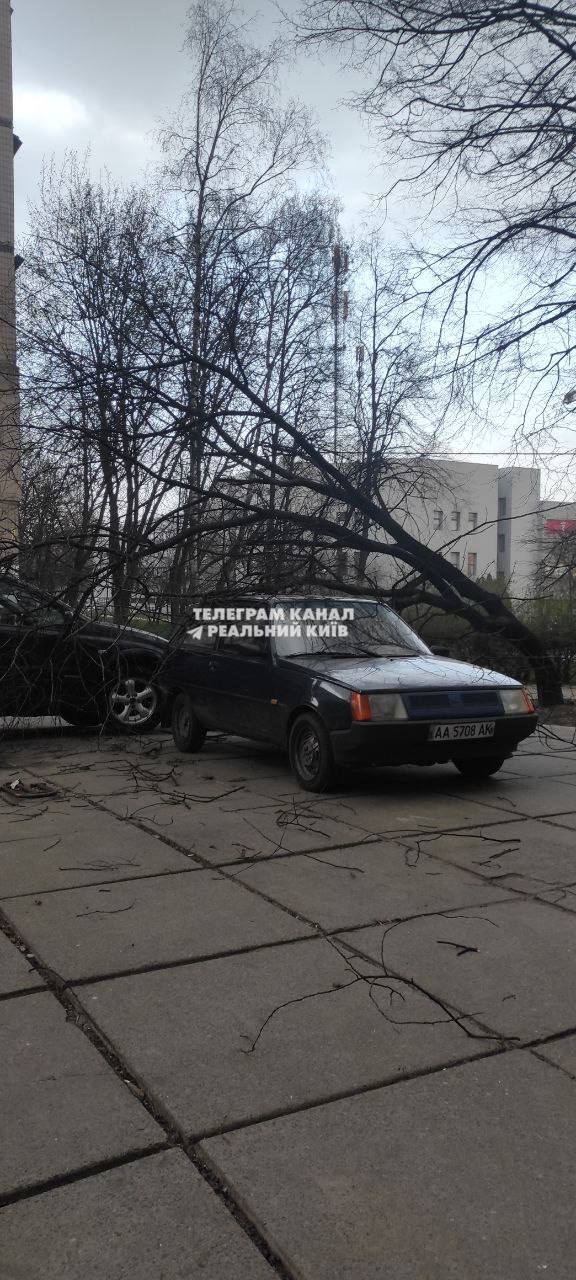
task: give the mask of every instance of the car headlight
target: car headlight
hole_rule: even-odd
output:
[[[514,689],[500,690],[499,694],[505,714],[523,714],[532,713],[536,710],[531,697],[525,688],[520,689]]]
[[[401,696],[397,694],[380,693],[374,694],[353,693],[351,699],[351,709],[352,719],[356,721],[384,721],[403,720],[407,719],[407,713]]]

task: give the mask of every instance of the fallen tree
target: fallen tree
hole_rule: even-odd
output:
[[[539,637],[514,613],[500,596],[468,577],[441,554],[411,535],[381,500],[377,502],[363,493],[347,474],[346,468],[330,461],[307,436],[252,389],[242,372],[194,357],[211,375],[228,380],[236,395],[238,416],[244,416],[246,400],[259,421],[269,423],[286,445],[284,452],[272,454],[261,444],[261,432],[255,437],[259,443],[253,448],[250,435],[236,436],[229,426],[212,416],[209,425],[216,452],[226,451],[230,464],[225,492],[220,492],[228,512],[226,526],[250,530],[253,540],[271,531],[269,506],[258,498],[259,485],[265,488],[272,482],[278,492],[289,486],[292,493],[291,506],[274,510],[274,527],[277,544],[276,565],[290,534],[320,540],[325,564],[336,563],[337,552],[343,548],[392,558],[403,566],[404,574],[394,586],[380,593],[398,610],[424,602],[465,619],[478,632],[499,635],[526,656],[533,670],[541,704],[562,704],[562,686],[557,666]],[[364,533],[351,527],[351,512],[369,523],[370,533]],[[167,549],[175,540],[148,542],[148,552]],[[192,358],[187,351],[168,363],[171,370],[180,360]],[[214,521],[214,535],[222,528],[222,518]],[[315,500],[305,509],[310,496]],[[253,587],[267,585],[256,581]]]

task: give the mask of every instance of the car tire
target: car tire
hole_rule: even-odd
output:
[[[188,694],[180,693],[175,698],[173,702],[171,723],[173,739],[176,746],[180,751],[188,753],[196,752],[201,750],[206,737],[206,730],[199,721],[194,711],[191,699]]]
[[[318,716],[311,712],[298,715],[291,728],[289,738],[289,755],[291,767],[300,786],[306,791],[321,792],[330,789],[336,780],[336,772],[329,735],[323,723]]]
[[[503,766],[505,762],[505,757],[479,757],[475,759],[457,758],[453,759],[454,764],[463,777],[468,778],[472,780],[477,779],[479,780],[487,778],[498,772]]]
[[[107,693],[107,704],[104,728],[110,733],[147,733],[156,728],[162,718],[163,704],[162,692],[148,673],[140,668],[131,666],[128,659],[120,675],[109,687]]]

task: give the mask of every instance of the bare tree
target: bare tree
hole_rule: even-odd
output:
[[[399,582],[382,592],[399,609],[423,603],[463,618],[478,632],[498,635],[527,656],[534,670],[541,701],[548,705],[562,702],[562,689],[556,666],[540,640],[510,609],[503,598],[467,576],[440,553],[413,536],[382,499],[379,503],[364,494],[343,468],[334,464],[308,436],[252,389],[242,369],[215,365],[196,357],[204,369],[229,381],[237,396],[236,414],[243,416],[242,400],[264,421],[276,428],[278,449],[274,459],[267,444],[254,448],[253,442],[237,431],[228,416],[224,422],[215,415],[208,424],[216,449],[228,452],[235,485],[233,493],[228,482],[222,496],[225,510],[203,529],[249,530],[256,545],[262,545],[271,528],[268,504],[261,502],[255,482],[269,486],[272,479],[279,489],[289,486],[293,499],[287,508],[275,507],[274,578],[272,588],[277,590],[284,577],[287,550],[298,538],[301,565],[309,562],[316,583],[338,581],[334,569],[339,549],[344,548],[390,558],[404,568]],[[175,538],[150,542],[150,550],[165,550],[175,543]],[[353,526],[358,517],[367,520],[370,533],[357,532]],[[249,585],[263,589],[261,575]],[[288,569],[294,586],[294,564],[289,560]],[[189,352],[181,352],[180,360],[189,360]]]
[[[435,248],[424,250],[422,284],[445,310],[444,334],[455,341],[452,357],[458,372],[473,371],[484,378],[498,370],[521,398],[521,414],[531,405],[541,413],[552,396],[552,419],[558,420],[562,395],[571,396],[573,380],[576,202],[574,198],[574,93],[576,14],[570,2],[543,4],[536,0],[492,4],[487,0],[306,0],[301,16],[300,35],[305,41],[333,44],[361,71],[366,85],[357,95],[358,105],[367,113],[389,161],[396,156],[396,183],[410,183],[412,192],[428,192],[437,215]],[[491,289],[488,319],[481,293]]]
[[[351,318],[348,328],[349,373],[345,404],[344,453],[341,462],[361,493],[377,504],[393,506],[396,499],[405,516],[414,500],[439,469],[432,457],[441,437],[434,416],[436,410],[430,373],[432,361],[421,334],[409,327],[402,304],[410,291],[410,272],[401,255],[385,245],[381,230],[374,230],[355,248]],[[357,555],[356,567],[359,580],[365,579],[370,558],[365,550]],[[366,536],[370,529],[370,519],[365,513],[355,527]]]
[[[170,263],[160,251],[163,230],[148,195],[142,191],[122,192],[109,182],[95,184],[72,157],[60,175],[50,171],[45,177],[41,203],[34,213],[21,284],[23,395],[25,411],[25,454],[35,458],[35,476],[66,475],[77,500],[76,557],[70,563],[69,593],[75,598],[86,565],[102,558],[109,574],[115,619],[124,622],[129,612],[132,586],[140,545],[170,492],[179,465],[180,449],[177,431],[165,432],[170,413],[159,405],[157,371],[162,355],[162,342],[150,328],[141,295],[140,256],[146,257],[148,293],[163,303],[171,286]],[[135,362],[148,370],[145,383],[133,376]],[[24,532],[30,548],[31,528]],[[66,496],[61,509],[67,511]]]
[[[259,228],[270,228],[272,212],[297,172],[318,162],[319,140],[303,104],[280,102],[277,79],[286,54],[279,41],[260,48],[241,11],[223,0],[199,0],[192,6],[186,47],[191,60],[191,84],[177,115],[164,129],[165,177],[174,192],[177,227],[171,242],[175,260],[189,287],[189,308],[172,313],[172,327],[189,347],[185,414],[188,461],[184,474],[195,497],[182,503],[182,532],[197,519],[200,494],[209,502],[208,473],[212,459],[206,460],[204,432],[207,419],[221,404],[223,385],[202,371],[197,355],[219,360],[230,341],[244,349],[256,322],[250,305],[254,298],[253,275],[261,245],[253,243]],[[171,580],[174,595],[182,599],[185,588],[196,589],[201,575],[201,551],[197,536],[183,539],[173,561]],[[230,316],[234,314],[234,334],[230,334]]]

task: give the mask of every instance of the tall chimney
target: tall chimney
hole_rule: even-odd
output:
[[[12,49],[10,0],[0,0],[0,559],[7,550],[13,552],[17,536],[19,496],[20,424],[19,381],[17,361],[16,331],[14,221],[14,156],[20,144],[13,131]]]

